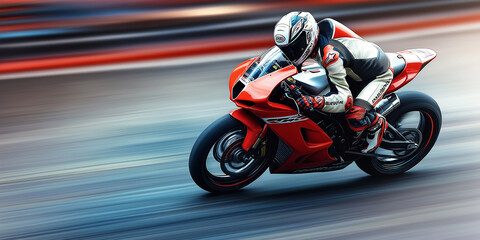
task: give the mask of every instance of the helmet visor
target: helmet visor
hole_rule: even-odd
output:
[[[279,46],[279,47],[291,62],[297,62],[301,56],[302,56],[305,51],[308,44],[307,45],[306,36],[306,32],[302,31],[300,35],[292,42],[289,45],[285,46]]]

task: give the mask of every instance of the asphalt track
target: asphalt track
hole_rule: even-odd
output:
[[[228,101],[227,78],[229,73],[241,60],[218,61],[207,65],[199,64],[29,78],[0,81],[0,239],[65,239],[69,238],[134,239],[430,239],[480,239],[480,185],[479,136],[480,116],[478,68],[480,29],[467,31],[377,42],[385,51],[422,47],[437,50],[438,56],[406,89],[422,91],[434,97],[442,108],[444,119],[441,134],[434,149],[418,166],[402,176],[390,179],[379,179],[368,176],[353,165],[341,171],[298,175],[277,175],[265,174],[255,182],[238,193],[218,196],[206,193],[191,181],[188,171],[188,155],[195,139],[208,124],[235,106]]]

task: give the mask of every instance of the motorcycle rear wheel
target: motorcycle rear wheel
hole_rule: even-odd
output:
[[[426,94],[419,92],[410,91],[406,92],[401,92],[397,93],[401,105],[386,117],[389,124],[391,124],[408,139],[416,142],[419,146],[411,152],[407,151],[393,151],[399,157],[384,158],[386,157],[373,157],[361,159],[356,161],[357,166],[362,170],[367,173],[374,176],[389,176],[401,174],[407,171],[416,165],[427,155],[434,145],[438,137],[441,128],[442,118],[441,111],[435,100]],[[410,116],[418,116],[418,123],[416,127],[412,128],[407,128],[401,125],[403,120]],[[376,153],[383,150],[379,148]]]
[[[246,128],[243,123],[234,118],[230,115],[225,115],[211,124],[208,128],[203,131],[195,143],[190,154],[189,167],[191,177],[198,186],[207,191],[214,193],[219,193],[232,192],[240,189],[251,183],[264,173],[269,166],[276,152],[278,140],[274,134],[267,134],[264,140],[260,143],[252,157],[248,158],[246,151],[241,147],[246,133]]]

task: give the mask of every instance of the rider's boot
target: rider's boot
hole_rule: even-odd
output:
[[[362,153],[369,153],[375,151],[378,147],[382,141],[384,132],[385,132],[388,126],[388,124],[384,117],[378,114],[378,118],[377,122],[370,127],[365,130],[366,132],[366,137],[365,141],[367,145],[364,149],[361,150]]]

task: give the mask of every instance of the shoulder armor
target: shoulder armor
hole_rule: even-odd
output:
[[[333,46],[331,45],[327,45],[323,50],[323,63],[324,67],[326,67],[337,61],[339,58],[339,52],[335,51]]]

